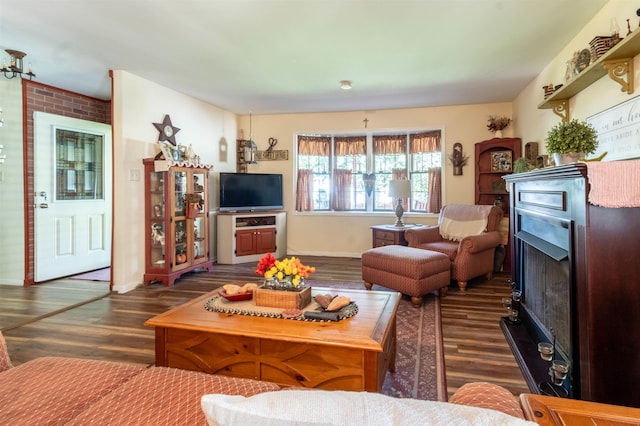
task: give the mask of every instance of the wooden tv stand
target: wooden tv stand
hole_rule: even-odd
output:
[[[217,263],[222,264],[231,264],[256,262],[268,252],[279,258],[286,255],[286,211],[274,211],[272,212],[219,212],[217,219]]]

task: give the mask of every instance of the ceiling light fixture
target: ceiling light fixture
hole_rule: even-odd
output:
[[[10,55],[10,64],[8,67],[5,61],[0,70],[8,80],[19,76],[21,79],[23,75],[29,76],[29,80],[36,76],[32,71],[31,64],[29,64],[28,72],[23,72],[23,59],[26,55],[26,53],[15,50],[8,49],[4,50]]]
[[[351,83],[351,82],[347,80],[342,80],[344,81],[340,81],[340,88],[344,90],[349,90],[352,88]]]

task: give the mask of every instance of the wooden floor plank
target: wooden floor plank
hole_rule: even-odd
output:
[[[5,335],[12,358],[17,365],[39,356],[54,355],[110,360],[148,365],[154,363],[154,330],[144,326],[144,322],[149,318],[231,281],[256,282],[255,263],[234,265],[215,265],[211,273],[188,273],[171,288],[156,284],[138,288],[126,294],[111,293],[105,298],[105,286],[90,282],[63,280],[26,288],[15,286],[0,285],[0,327]],[[471,280],[466,292],[461,292],[456,285],[450,286],[448,295],[441,299],[446,374],[449,396],[465,383],[476,381],[486,381],[504,386],[515,394],[529,391],[499,326],[499,319],[506,313],[500,299],[509,295],[510,289],[507,275],[497,275],[491,280]],[[341,282],[361,282],[361,259],[348,258],[300,256],[303,262],[317,267],[314,279]],[[91,303],[66,310],[64,308],[95,298]]]

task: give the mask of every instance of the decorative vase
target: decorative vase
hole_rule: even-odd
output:
[[[292,283],[290,277],[285,277],[285,278],[281,280],[277,279],[276,281],[277,283],[276,287],[277,289],[287,291],[295,288]]]
[[[263,287],[266,289],[276,289],[278,284],[278,282],[276,278],[272,277],[273,278],[265,278],[263,283]]]
[[[459,176],[463,175],[462,166],[454,166],[453,169],[453,175],[455,176]]]
[[[553,154],[556,166],[561,165],[571,164],[579,161],[582,156],[582,153],[571,152],[569,153],[562,153],[564,154],[555,153]]]
[[[292,277],[286,277],[281,280],[275,277],[264,279],[263,288],[268,289],[284,291],[298,291],[304,287],[305,287],[304,280],[303,278],[300,279],[300,283],[297,287],[293,285],[292,281]]]
[[[497,138],[503,138],[503,135],[502,130],[496,130],[494,134],[494,137]]]

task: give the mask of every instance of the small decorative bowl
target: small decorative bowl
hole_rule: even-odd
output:
[[[253,294],[252,292],[242,293],[232,295],[228,295],[225,290],[221,290],[219,293],[221,296],[230,301],[240,301],[249,300],[253,298]]]

